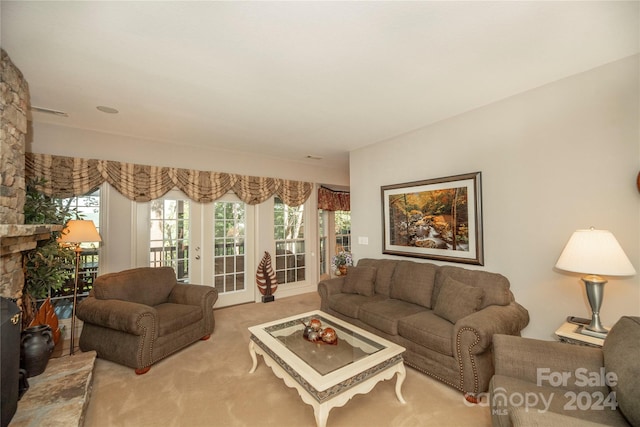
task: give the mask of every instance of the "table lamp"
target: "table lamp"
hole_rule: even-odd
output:
[[[603,298],[604,286],[607,281],[599,275],[614,276],[631,276],[636,274],[635,269],[612,233],[606,230],[598,230],[593,228],[575,231],[564,248],[556,264],[556,268],[567,271],[588,274],[581,279],[585,282],[587,296],[592,312],[591,324],[585,326],[586,332],[590,331],[606,336],[607,330],[602,326],[599,313]]]
[[[74,248],[76,254],[75,265],[75,274],[72,311],[71,324],[71,333],[70,338],[71,342],[70,355],[73,355],[74,351],[75,325],[75,319],[79,273],[80,256],[82,251],[81,243],[90,242],[101,242],[101,238],[92,220],[69,220],[65,228],[62,232],[58,242],[71,244]]]

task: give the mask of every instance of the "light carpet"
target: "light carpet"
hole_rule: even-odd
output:
[[[85,419],[85,427],[115,426],[181,426],[314,427],[315,421],[312,407],[302,402],[296,390],[288,387],[267,367],[259,355],[257,371],[249,375],[252,364],[248,349],[249,335],[247,327],[317,309],[321,306],[319,297],[315,292],[281,299],[265,304],[247,304],[215,310],[216,328],[209,341],[200,341],[152,366],[146,375],[136,376],[133,369],[100,359],[96,360],[93,388]],[[488,406],[466,404],[461,392],[443,384],[407,366],[407,377],[401,389],[407,404],[400,403],[395,394],[395,379],[378,383],[372,391],[365,395],[357,395],[344,406],[330,410],[327,427],[490,426],[491,420]]]

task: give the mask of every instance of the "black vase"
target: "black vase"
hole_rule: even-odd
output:
[[[34,377],[44,372],[50,356],[54,349],[54,345],[51,328],[47,325],[36,325],[38,326],[29,327],[24,330],[21,335],[21,368],[26,370],[28,377]]]

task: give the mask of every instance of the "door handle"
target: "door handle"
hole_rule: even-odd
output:
[[[200,255],[196,255],[195,258],[197,260],[201,259],[200,258]]]

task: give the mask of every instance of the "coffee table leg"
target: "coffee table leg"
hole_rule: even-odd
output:
[[[317,427],[326,427],[329,412],[331,408],[330,408],[323,404],[319,405],[313,405],[314,407],[314,414],[316,421],[316,423]]]
[[[397,380],[395,389],[397,398],[401,403],[405,404],[406,402],[402,395],[401,388],[404,381],[406,377],[406,370],[404,364],[405,363],[400,363],[397,375]]]
[[[254,373],[257,367],[257,356],[255,350],[255,345],[253,341],[254,340],[249,340],[249,352],[252,359],[253,364],[251,370],[250,369],[249,373]]]

